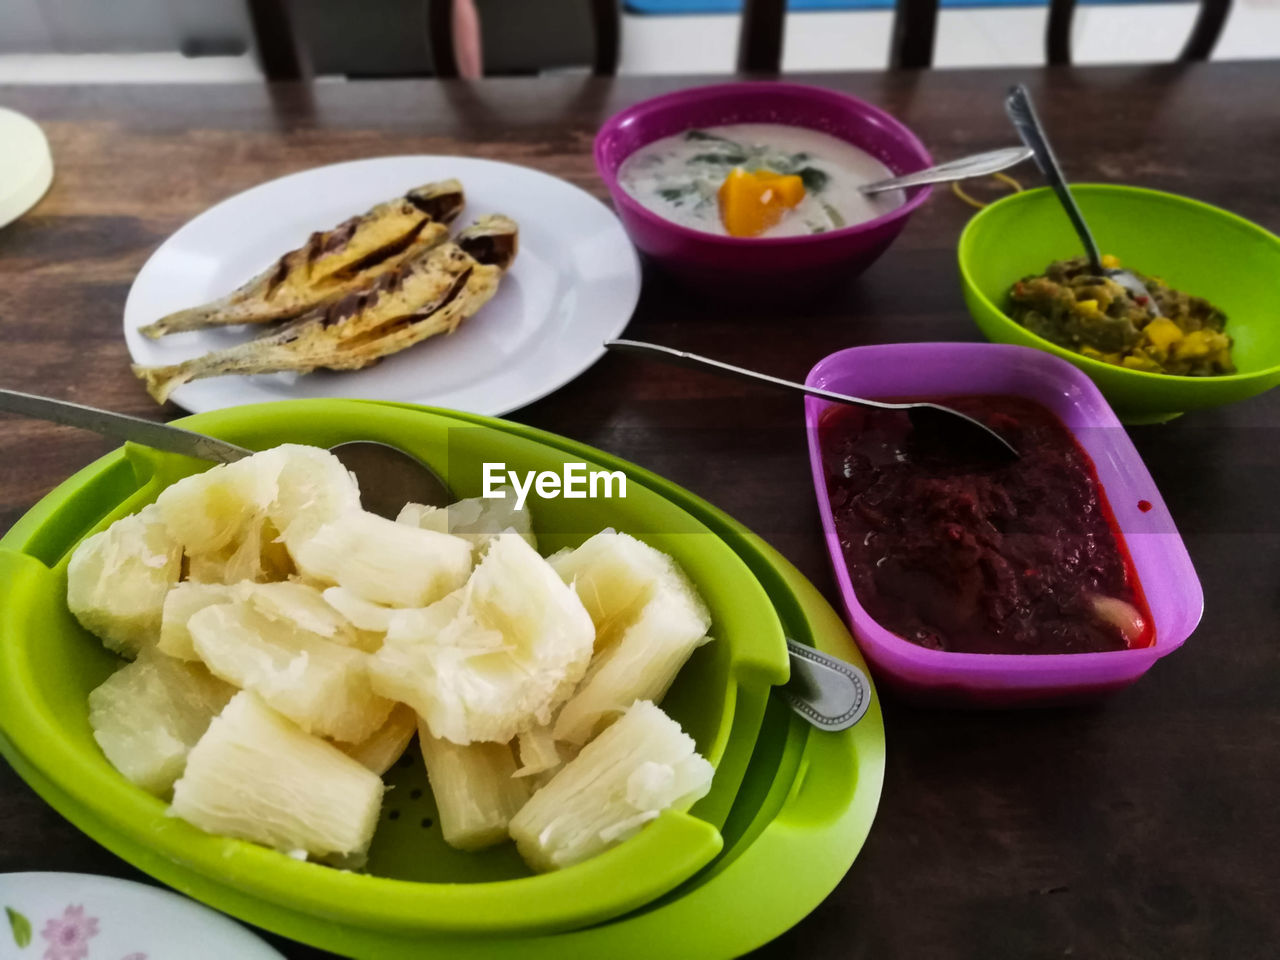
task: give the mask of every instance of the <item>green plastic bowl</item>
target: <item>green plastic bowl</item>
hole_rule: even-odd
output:
[[[879,701],[873,694],[869,711],[854,728],[837,734],[816,731],[787,708],[779,697],[771,698],[741,786],[722,829],[724,848],[712,863],[665,896],[612,921],[570,931],[538,936],[412,936],[384,930],[372,931],[336,920],[323,920],[215,882],[108,826],[58,789],[0,739],[0,748],[25,780],[58,811],[121,857],[192,897],[282,935],[363,960],[562,960],[567,957],[608,957],[612,960],[649,960],[653,957],[683,957],[713,960],[740,956],[778,936],[819,904],[850,868],[868,835],[880,797],[884,768],[884,733]],[[601,451],[527,426],[455,412],[456,419],[504,431],[557,448],[567,455],[618,470],[690,512],[724,540],[750,568],[770,596],[788,636],[867,669],[841,618],[800,573],[760,538],[705,501],[665,479]]]
[[[717,768],[711,793],[687,814],[669,811],[628,841],[590,861],[551,874],[531,876],[509,844],[478,854],[455,851],[443,842],[424,770],[415,753],[388,773],[389,791],[366,873],[350,873],[304,862],[252,844],[206,834],[165,814],[165,804],[124,780],[104,759],[88,727],[86,697],[120,662],[75,623],[65,606],[66,565],[70,550],[84,536],[154,500],[161,488],[206,464],[128,446],[83,469],[35,506],[0,542],[0,745],[14,767],[65,813],[113,849],[149,852],[140,866],[174,882],[156,863],[179,865],[180,888],[237,890],[236,903],[258,902],[271,910],[307,917],[319,930],[332,927],[409,941],[446,936],[532,935],[583,927],[644,906],[697,873],[721,852],[723,827],[752,755],[771,687],[788,677],[782,626],[768,593],[724,540],[686,510],[646,486],[630,485],[625,499],[541,500],[531,505],[543,551],[574,545],[605,526],[616,526],[675,556],[699,587],[712,612],[715,641],[696,652],[663,703]],[[559,448],[485,424],[474,424],[437,412],[337,400],[314,400],[239,407],[187,419],[189,426],[255,449],[290,441],[326,446],[359,437],[393,443],[429,462],[462,497],[479,494],[482,462],[500,460],[516,470],[558,470],[567,457]]]
[[[1159,276],[1173,287],[1205,298],[1226,312],[1237,374],[1215,377],[1183,377],[1131,370],[1084,357],[1029,332],[1003,312],[1012,283],[1026,276],[1041,273],[1050,262],[1079,255],[1080,243],[1052,192],[1044,187],[1006,197],[973,216],[960,237],[958,259],[966,303],[979,328],[992,341],[1036,347],[1066,359],[1090,376],[1125,423],[1158,422],[1188,410],[1231,403],[1262,393],[1280,383],[1280,238],[1265,229],[1224,210],[1185,197],[1141,188],[1109,185],[1076,185],[1071,188],[1103,252],[1115,255],[1130,269]]]

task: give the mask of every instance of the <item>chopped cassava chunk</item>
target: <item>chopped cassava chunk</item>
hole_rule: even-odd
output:
[[[343,645],[372,652],[381,644],[381,636],[357,629],[339,610],[330,605],[316,588],[298,582],[256,583],[248,581],[232,585],[189,582],[177,584],[166,596],[158,648],[168,655],[189,660],[199,660],[187,626],[191,617],[205,607],[230,602],[244,602],[269,619],[294,623],[305,630]]]
[[[89,720],[95,739],[112,765],[133,783],[158,796],[165,796],[183,771],[188,753],[235,692],[234,688],[211,675],[202,664],[184,662],[145,648],[134,661],[120,668],[89,694]]]
[[[498,743],[474,743],[463,746],[433,737],[422,723],[419,729],[419,741],[438,812],[440,825],[446,842],[457,849],[474,850],[505,841],[510,820],[526,801],[529,794],[527,782],[512,777],[516,768],[510,745]]]
[[[246,583],[241,585],[242,594],[258,613],[272,620],[293,624],[305,631],[343,645],[367,651],[375,650],[381,643],[381,636],[359,629],[344,615],[326,601],[321,591],[314,587],[300,582],[285,581],[265,584]]]
[[[660,701],[693,650],[705,641],[710,615],[693,585],[671,558],[626,535],[607,532],[597,535],[559,563],[560,571],[572,575],[575,588],[597,614],[607,633],[576,692],[559,712],[554,725],[554,739],[580,746],[588,741],[601,727],[636,700]]]
[[[85,628],[98,636],[109,649],[129,658],[158,642],[165,596],[180,577],[182,548],[168,533],[155,505],[113,523],[110,527],[84,540],[74,551],[68,565],[67,606]]]
[[[404,607],[420,607],[433,602],[463,584],[471,570],[471,545],[461,538],[400,524],[363,511],[348,513],[325,525],[292,552],[300,572],[328,584],[339,585],[372,602]]]
[[[695,742],[656,706],[644,701],[635,704],[569,762],[513,817],[508,828],[522,856],[532,868],[543,871],[562,868],[583,861],[627,839],[666,809],[685,810],[709,791],[713,774],[712,766],[695,751]]]
[[[267,509],[276,495],[284,457],[278,450],[268,450],[229,464],[218,464],[203,472],[182,479],[165,489],[159,496],[156,504],[172,537],[183,545],[189,555],[215,554],[229,547],[233,550],[248,538],[253,538],[265,519]]]
[[[354,744],[336,744],[344,752],[380,776],[392,767],[405,751],[417,730],[417,716],[411,708],[404,704],[397,704],[381,727],[365,740]]]
[[[631,536],[607,529],[590,538],[574,550],[565,549],[552,556],[549,561],[564,580],[572,585],[591,615],[597,634],[596,651],[609,647],[635,619],[640,609],[649,598],[656,583],[666,576],[673,563],[666,555]]]
[[[547,774],[559,768],[565,761],[549,727],[541,726],[519,733],[517,740],[520,766],[514,775],[518,777],[532,777]]]
[[[185,546],[191,580],[229,584],[247,580],[280,580],[294,571],[288,548],[301,543],[322,526],[346,512],[359,510],[359,492],[354,480],[333,454],[318,448],[299,445],[282,445],[183,479],[163,491],[157,502],[171,535]]]
[[[581,684],[557,716],[554,727],[555,739],[577,745],[584,744],[620,711],[638,699],[660,701],[693,650],[707,639],[708,617],[695,596],[659,588],[642,609],[638,618],[622,635],[620,639],[593,659]]]
[[[410,502],[405,504],[396,517],[396,522],[413,527],[440,533],[450,533],[447,510],[439,507]]]
[[[179,583],[170,590],[164,599],[158,646],[161,653],[183,660],[198,661],[199,656],[195,649],[187,624],[193,615],[208,606],[229,602],[236,598],[237,592],[234,587],[217,583],[187,582]]]
[[[346,618],[353,626],[362,631],[384,634],[389,630],[393,609],[364,599],[346,588],[334,586],[326,588],[323,592],[323,599],[332,607]]]
[[[299,725],[305,731],[355,744],[367,738],[385,722],[394,704],[372,692],[367,669],[369,654],[334,642],[287,621],[270,619],[248,603],[242,602],[205,607],[187,622],[197,654],[215,675],[258,694],[267,704]]]
[[[396,611],[385,642],[372,661],[375,688],[384,695],[411,704],[436,736],[462,745],[478,740],[508,743],[519,731],[548,721],[554,708],[568,696],[586,669],[593,643],[592,621],[575,594],[518,534],[501,534],[493,540],[480,564],[464,587],[425,609]]]
[[[499,491],[503,496],[488,498],[480,497],[461,500],[442,508],[413,503],[406,504],[397,517],[397,522],[426,529],[453,534],[469,540],[479,551],[497,534],[510,531],[520,535],[536,549],[537,543],[532,527],[532,517],[526,504],[516,509],[514,492],[507,486]]]
[[[268,509],[268,516],[284,543],[292,550],[309,538],[322,526],[347,513],[361,509],[359,491],[354,477],[332,452],[315,447],[299,445],[285,445],[274,449],[283,452],[285,458],[279,477],[276,495]]]
[[[186,556],[187,580],[195,582],[230,585],[246,581],[267,581],[284,579],[294,572],[292,561],[283,545],[275,541],[279,535],[269,520],[259,517],[246,524],[232,541],[219,549],[201,553],[188,551]]]
[[[184,775],[176,782],[170,813],[207,832],[249,840],[288,853],[301,850],[316,858],[338,856],[356,864],[366,854],[377,823],[384,786],[377,775],[332,745],[310,735],[263,703],[254,693],[243,691],[234,697],[189,754]]]

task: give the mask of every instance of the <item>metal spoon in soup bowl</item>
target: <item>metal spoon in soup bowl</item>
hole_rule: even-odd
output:
[[[1004,148],[972,155],[906,174],[864,184],[859,187],[861,193],[870,195],[898,189],[963,180],[993,174],[1013,166],[1032,157],[1033,153],[1028,146]]]

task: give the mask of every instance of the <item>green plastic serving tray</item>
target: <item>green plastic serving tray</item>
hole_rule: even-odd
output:
[[[450,851],[419,826],[435,819],[418,763],[395,770],[395,797],[422,790],[416,810],[407,799],[379,829],[372,869],[430,883],[362,876],[358,880],[443,894],[432,917],[402,915],[411,900],[381,904],[371,924],[366,903],[353,909],[318,909],[314,886],[340,873],[309,864],[280,864],[284,858],[248,844],[205,836],[179,822],[154,818],[163,805],[134,791],[88,751],[57,750],[67,733],[20,712],[30,699],[0,696],[0,747],[15,769],[58,810],[105,846],[166,883],[249,922],[327,949],[359,957],[563,956],[566,949],[582,955],[649,956],[664,943],[667,955],[731,956],[774,937],[819,903],[850,865],[871,824],[883,774],[883,730],[877,702],[855,730],[839,735],[813,733],[766,692],[786,674],[767,642],[729,658],[739,679],[736,711],[705,707],[705,688],[685,680],[716,674],[717,663],[691,664],[667,703],[717,763],[717,790],[688,816],[668,814],[617,849],[578,868],[538,878],[526,877],[508,848],[478,858]],[[632,531],[673,552],[693,571],[699,564],[688,543],[707,549],[706,532],[741,558],[769,607],[761,610],[740,581],[727,598],[695,575],[721,626],[744,604],[753,619],[861,665],[844,625],[810,585],[763,542],[704,502],[651,473],[590,448],[516,424],[444,411],[347,401],[301,401],[207,414],[183,421],[194,428],[248,444],[246,432],[268,431],[267,445],[289,439],[328,445],[356,434],[388,440],[413,450],[447,475],[460,496],[476,493],[464,478],[474,438],[542,463],[572,457],[627,474],[638,503],[653,495],[681,510]],[[0,539],[0,556],[9,595],[58,572],[68,549],[83,533],[143,504],[176,475],[199,467],[143,451],[110,454],[64,483]],[[14,629],[68,620],[58,590],[27,589],[24,603],[6,602],[0,686],[21,675],[64,706],[87,738],[82,694],[112,668],[108,654],[77,650],[46,683],[23,660],[31,648],[10,642]],[[99,786],[116,790],[110,800],[152,804],[146,829],[121,818],[110,801],[86,799],[84,767],[102,764]],[[532,883],[549,881],[519,924],[471,891],[487,889],[520,903]],[[538,531],[547,549],[579,541],[603,524],[590,517],[581,523],[551,522]],[[295,895],[286,897],[262,875],[295,868]],[[596,898],[594,909],[581,910],[596,885],[628,885],[626,896]],[[237,861],[234,869],[210,870],[202,852]],[[699,910],[715,910],[719,923],[698,923]],[[557,896],[579,905],[566,921]],[[472,913],[449,924],[448,910]]]

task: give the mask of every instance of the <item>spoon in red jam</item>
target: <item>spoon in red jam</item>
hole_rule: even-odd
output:
[[[1003,436],[977,419],[941,404],[925,401],[901,402],[877,401],[834,392],[783,379],[702,356],[659,345],[629,340],[609,340],[604,343],[608,349],[638,354],[672,364],[700,369],[793,391],[839,403],[872,408],[905,411],[917,438],[933,447],[954,450],[968,456],[996,462],[1019,458],[1019,453]]]

